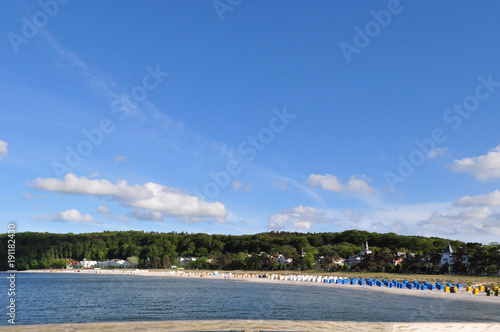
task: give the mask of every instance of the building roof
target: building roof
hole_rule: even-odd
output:
[[[453,248],[452,250],[451,244],[448,244],[448,245],[443,253],[453,254],[451,253],[453,253]]]

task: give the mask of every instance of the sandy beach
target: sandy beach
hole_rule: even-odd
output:
[[[241,274],[234,274],[230,272],[221,272],[216,275],[207,272],[189,271],[160,271],[138,270],[79,270],[80,272],[73,270],[57,270],[47,271],[39,270],[37,271],[25,271],[21,273],[81,273],[104,274],[121,275],[125,276],[130,275],[145,277],[187,278],[200,278],[216,280],[225,280],[228,282],[246,282],[263,283],[279,285],[295,285],[334,288],[367,292],[378,292],[397,295],[423,297],[445,300],[470,301],[488,303],[495,303],[500,305],[500,296],[487,296],[485,292],[481,292],[474,294],[464,288],[458,289],[456,293],[452,293],[436,290],[429,290],[405,289],[363,285],[365,286],[345,284],[333,284],[320,282],[300,281],[252,277],[250,273],[248,276]]]

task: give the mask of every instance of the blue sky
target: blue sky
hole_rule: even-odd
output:
[[[500,138],[498,131],[500,96],[499,2],[460,1],[455,5],[403,0],[361,2],[251,1],[150,2],[41,0],[3,3],[1,12],[0,83],[0,209],[3,221],[17,221],[19,231],[62,232],[78,233],[108,230],[145,230],[245,234],[276,230],[316,232],[356,229],[412,235],[434,236],[487,243],[500,239]]]

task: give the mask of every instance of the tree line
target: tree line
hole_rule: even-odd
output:
[[[362,250],[367,240],[373,253],[359,265],[351,268],[368,271],[422,272],[433,273],[446,272],[439,265],[441,254],[449,242],[458,254],[470,256],[468,265],[452,267],[454,271],[467,274],[491,274],[498,273],[500,248],[498,244],[484,245],[477,243],[466,243],[434,237],[404,236],[391,233],[374,233],[357,230],[349,230],[344,232],[326,233],[271,232],[248,235],[228,235],[175,232],[166,233],[135,231],[106,231],[98,233],[69,234],[24,232],[16,234],[16,264],[18,270],[56,268],[64,268],[69,260],[104,260],[108,259],[137,257],[139,268],[166,268],[179,264],[178,257],[198,257],[197,261],[190,261],[188,267],[230,270],[238,269],[247,270],[301,269],[315,269],[334,270],[347,268],[334,263],[340,258],[346,258]],[[7,234],[0,234],[0,252],[3,257],[7,257]],[[417,255],[407,255],[401,264],[395,265],[393,252],[415,253]],[[286,265],[278,263],[277,259],[279,254],[292,259],[292,263]],[[1,260],[0,269],[7,270],[7,261]]]

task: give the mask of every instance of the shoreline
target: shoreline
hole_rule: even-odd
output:
[[[487,296],[485,292],[481,292],[473,295],[471,291],[467,292],[464,288],[458,289],[456,293],[451,293],[438,290],[429,290],[405,289],[363,285],[365,286],[345,284],[332,284],[320,282],[284,280],[277,279],[252,277],[252,273],[245,277],[245,274],[234,274],[231,272],[222,272],[217,275],[207,272],[200,272],[187,270],[181,271],[165,271],[135,270],[79,270],[80,272],[76,270],[29,270],[15,273],[43,273],[85,274],[122,275],[128,275],[149,277],[188,278],[194,279],[199,278],[214,280],[225,280],[231,282],[244,282],[265,283],[279,285],[311,286],[333,288],[366,292],[374,292],[406,296],[421,297],[433,299],[457,301],[480,302],[500,305],[500,296]]]

